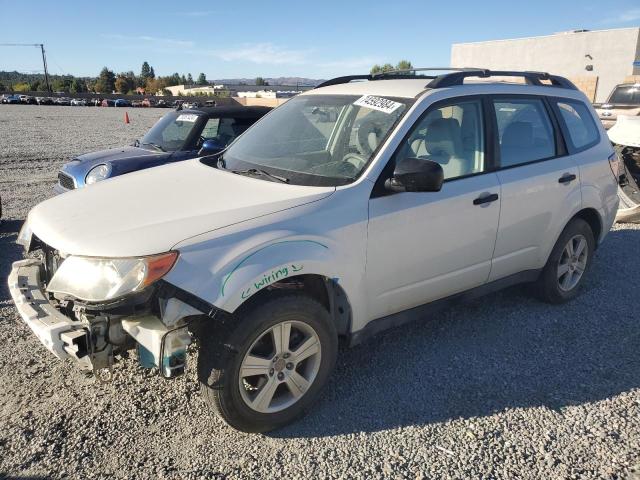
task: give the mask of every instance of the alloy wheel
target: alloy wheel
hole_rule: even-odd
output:
[[[257,337],[247,351],[240,366],[239,377],[239,384],[241,396],[248,407],[260,413],[273,413],[284,410],[297,402],[311,387],[319,370],[321,358],[321,344],[318,335],[310,325],[297,321],[285,321],[272,326]]]
[[[580,234],[573,237],[568,241],[563,250],[558,263],[557,272],[558,285],[561,290],[567,292],[575,288],[579,282],[586,269],[587,265],[589,250],[588,244],[586,238]]]

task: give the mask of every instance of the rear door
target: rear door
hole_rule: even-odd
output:
[[[524,95],[496,95],[491,98],[496,136],[498,167],[497,173],[502,192],[500,220],[490,278],[494,280],[524,271],[542,268],[552,247],[570,214],[581,205],[579,170],[575,160],[568,153],[550,104],[544,97]]]

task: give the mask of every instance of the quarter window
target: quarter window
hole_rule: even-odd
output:
[[[513,166],[553,157],[556,155],[554,132],[551,122],[543,102],[539,99],[505,99],[493,100],[498,129],[501,161],[501,167]]]
[[[567,102],[563,101],[557,103],[560,113],[568,131],[571,142],[576,150],[587,148],[598,141],[599,137],[598,131],[591,114],[586,106],[579,102]]]
[[[485,168],[483,133],[482,108],[480,100],[473,100],[448,105],[428,111],[416,124],[413,129],[396,154],[396,157],[412,157],[434,161],[442,165],[445,180],[482,172]]]

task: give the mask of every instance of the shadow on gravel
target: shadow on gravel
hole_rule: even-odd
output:
[[[11,268],[13,262],[22,258],[22,248],[15,243],[18,234],[23,222],[22,220],[3,220],[0,224],[0,302],[11,298],[8,290],[7,281]]]
[[[333,377],[322,399],[304,419],[269,436],[284,438],[330,436],[444,422],[460,418],[481,417],[508,409],[544,406],[555,411],[567,406],[599,401],[640,386],[640,326],[632,307],[640,281],[640,230],[618,230],[610,233],[605,243],[596,254],[595,261],[579,298],[565,305],[551,306],[531,298],[526,287],[517,287],[442,311],[426,321],[416,322],[388,332],[350,350],[341,351]]]

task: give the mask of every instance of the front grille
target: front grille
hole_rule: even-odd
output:
[[[59,184],[64,188],[68,190],[75,189],[75,183],[73,178],[59,171],[58,176]]]

